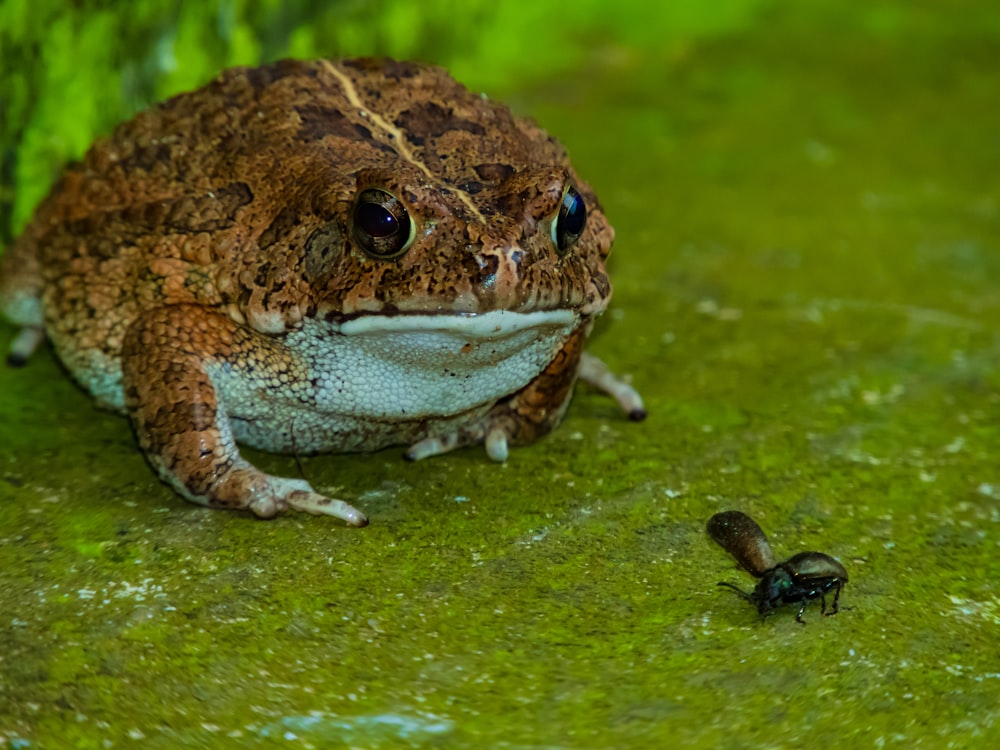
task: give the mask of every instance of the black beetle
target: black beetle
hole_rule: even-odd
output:
[[[716,514],[708,520],[707,530],[711,537],[734,557],[741,566],[754,576],[761,579],[753,591],[748,594],[732,584],[724,582],[717,584],[731,588],[756,607],[761,617],[766,617],[779,605],[802,602],[795,621],[805,624],[801,618],[808,601],[819,597],[821,601],[821,614],[832,615],[839,611],[839,598],[842,587],[848,582],[848,574],[840,562],[826,554],[815,552],[801,552],[781,563],[776,562],[768,540],[758,524],[743,512],[731,510]],[[834,596],[831,609],[827,613],[825,595],[833,590]]]

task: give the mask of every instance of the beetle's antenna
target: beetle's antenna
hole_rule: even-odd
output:
[[[749,602],[754,603],[752,596],[733,584],[726,582],[718,582],[716,586],[722,586],[727,587],[733,590],[739,594],[742,598]]]

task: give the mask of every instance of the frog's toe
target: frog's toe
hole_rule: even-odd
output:
[[[44,339],[44,332],[42,328],[34,326],[25,326],[20,331],[12,343],[7,358],[7,364],[12,367],[19,367],[24,366],[30,356]]]
[[[245,506],[260,518],[272,518],[289,509],[309,513],[313,515],[326,515],[341,519],[350,526],[361,527],[368,525],[368,519],[362,512],[345,502],[317,494],[306,481],[263,475],[265,479],[264,486],[251,489]]]
[[[261,473],[256,476],[251,477],[245,484],[241,499],[244,508],[250,511],[259,518],[270,519],[285,512],[290,506],[288,499],[292,494],[311,490],[308,484],[302,480],[292,480],[275,477]]]
[[[509,453],[508,436],[505,430],[499,427],[492,427],[486,436],[485,445],[487,455],[494,461],[502,463],[507,461]]]
[[[647,414],[641,395],[625,380],[616,375],[597,357],[588,353],[584,352],[581,357],[578,374],[581,381],[587,383],[615,399],[631,421],[641,421],[645,419]]]
[[[473,428],[468,428],[433,437],[426,438],[412,445],[404,454],[405,460],[414,461],[449,452],[457,448],[484,442],[488,456],[494,461],[505,462],[509,454],[509,434],[503,425],[492,425],[487,428],[482,425],[478,425]]]
[[[326,497],[315,492],[307,481],[273,476],[260,471],[242,461],[245,465],[225,471],[210,485],[199,485],[195,482],[182,482],[177,475],[161,469],[161,475],[190,501],[210,507],[251,511],[257,518],[272,519],[290,509],[317,515],[326,515],[341,519],[350,526],[363,527],[369,523],[365,514],[343,501]]]
[[[342,520],[350,526],[359,527],[367,526],[369,522],[366,515],[346,502],[324,496],[312,491],[291,493],[287,499],[289,508],[314,515],[328,515]]]
[[[289,506],[287,496],[294,492],[303,490],[312,491],[307,482],[300,480],[288,480],[269,475],[238,459],[238,466],[212,473],[207,477],[201,477],[188,473],[168,470],[163,462],[154,459],[154,463],[159,469],[162,477],[171,484],[188,500],[208,507],[250,511],[259,518],[270,519],[286,511]]]
[[[442,435],[423,439],[412,445],[404,454],[404,459],[408,461],[415,461],[449,452],[465,444],[461,439],[461,434],[456,431]]]

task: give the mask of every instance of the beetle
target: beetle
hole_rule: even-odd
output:
[[[783,562],[777,562],[766,536],[758,524],[746,514],[734,509],[714,514],[707,523],[707,531],[714,540],[734,557],[741,566],[760,581],[751,593],[747,593],[729,582],[719,582],[718,586],[725,586],[734,590],[743,598],[755,606],[762,617],[766,617],[782,604],[802,603],[795,620],[805,625],[802,615],[809,600],[821,598],[821,614],[829,616],[839,612],[839,599],[842,588],[848,581],[847,571],[839,561],[824,553],[809,551],[799,553]],[[832,607],[827,612],[826,595],[833,591]]]

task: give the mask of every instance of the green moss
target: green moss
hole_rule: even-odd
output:
[[[5,70],[3,153],[17,155],[18,215],[23,219],[60,162],[137,105],[204,81],[223,65],[279,56],[379,52],[449,61],[474,86],[505,92],[567,143],[581,172],[595,185],[618,230],[613,311],[598,323],[592,349],[634,380],[649,402],[648,422],[630,425],[605,398],[581,386],[564,427],[497,467],[477,449],[409,465],[396,452],[304,459],[301,468],[313,484],[363,506],[374,525],[354,531],[317,518],[288,516],[269,523],[187,505],[153,477],[122,418],[97,412],[43,351],[23,370],[0,369],[0,742],[48,746],[391,747],[798,747],[817,740],[845,746],[990,746],[998,741],[996,643],[1000,623],[998,322],[997,70],[994,62],[1000,18],[992,3],[969,0],[947,14],[934,3],[881,0],[863,11],[833,3],[668,3],[657,16],[591,3],[484,4],[399,2],[326,4],[316,12],[305,2],[131,3],[127,13],[6,0],[0,7]],[[703,531],[706,518],[729,506],[747,510],[764,526],[779,556],[813,548],[842,559],[851,574],[838,616],[824,618],[810,605],[800,627],[790,607],[761,622],[751,607],[715,582],[754,583]],[[299,475],[295,459],[250,452],[250,459],[275,474]]]

